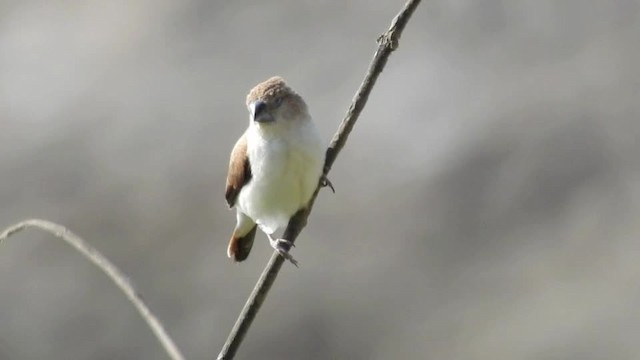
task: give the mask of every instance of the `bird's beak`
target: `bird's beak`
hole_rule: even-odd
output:
[[[266,123],[274,121],[273,117],[267,110],[267,104],[260,100],[256,100],[258,101],[253,102],[250,106],[252,113],[252,117],[253,121],[261,123]]]

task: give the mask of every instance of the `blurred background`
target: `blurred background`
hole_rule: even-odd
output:
[[[640,103],[640,1],[439,0],[423,2],[411,20],[330,176],[338,193],[322,192],[294,253],[301,267],[285,266],[236,359],[640,359],[640,222]],[[128,274],[189,359],[214,359],[272,251],[261,233],[247,262],[234,265],[224,253],[235,219],[222,197],[230,148],[249,122],[244,99],[252,85],[279,73],[306,99],[327,143],[331,138],[367,68],[379,37],[403,5],[403,0],[334,2],[289,0],[260,2],[114,0],[69,2],[3,0],[0,4],[0,220],[2,227],[32,216],[62,223],[94,245]],[[103,274],[62,242],[32,229],[14,236],[0,247],[0,359],[162,359],[166,356],[132,306]]]

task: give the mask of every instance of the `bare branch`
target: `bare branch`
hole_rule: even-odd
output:
[[[63,240],[87,258],[101,270],[118,286],[128,299],[135,307],[146,322],[163,347],[170,359],[175,360],[184,360],[184,357],[176,345],[165,330],[162,324],[146,305],[139,294],[135,289],[128,279],[119,269],[97,250],[91,246],[81,238],[62,226],[45,220],[33,219],[20,222],[5,229],[0,235],[0,242],[27,228],[33,227],[49,233]]]
[[[376,81],[386,64],[388,57],[398,46],[401,34],[413,13],[419,4],[421,0],[409,0],[393,21],[390,28],[378,38],[378,48],[369,67],[368,71],[327,151],[323,174],[327,175],[339,153],[344,146],[358,118],[366,103]],[[276,278],[284,260],[284,259],[275,251],[249,297],[227,339],[217,359],[233,359],[240,345]],[[300,211],[291,218],[283,237],[293,243],[306,224],[310,213],[320,188],[320,185],[316,190],[307,208]]]

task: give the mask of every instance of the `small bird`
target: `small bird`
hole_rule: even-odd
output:
[[[257,227],[267,234],[271,245],[282,256],[296,265],[296,261],[289,253],[292,244],[289,240],[273,237],[274,232],[288,224],[290,218],[297,212],[307,206],[322,176],[322,169],[325,156],[324,146],[303,98],[292,90],[281,77],[275,76],[257,85],[249,92],[246,101],[250,116],[249,126],[236,143],[231,153],[226,185],[225,198],[230,208],[236,207],[237,222],[229,243],[227,253],[228,257],[237,262],[245,260],[248,256],[253,244]]]

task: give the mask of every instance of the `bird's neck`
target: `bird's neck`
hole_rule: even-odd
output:
[[[252,123],[250,127],[250,131],[253,132],[254,136],[258,137],[266,141],[280,139],[294,138],[308,126],[308,122],[311,121],[309,117],[302,119],[298,119],[294,121],[283,121],[279,123],[272,123],[266,124]]]

